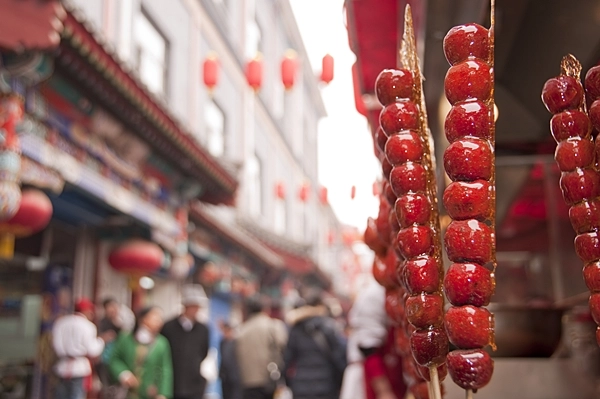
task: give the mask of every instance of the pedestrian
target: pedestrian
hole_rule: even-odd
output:
[[[104,348],[104,340],[97,336],[97,329],[93,322],[95,306],[88,298],[82,298],[75,303],[75,314],[65,315],[57,319],[52,330],[52,341],[57,360],[54,370],[59,379],[55,394],[55,399],[83,399],[86,394],[86,388],[83,381],[90,377],[92,373],[90,358],[96,358],[101,354]]]
[[[406,387],[403,380],[402,359],[395,348],[395,333],[393,325],[385,311],[385,289],[372,278],[368,284],[357,296],[348,317],[351,332],[348,341],[347,356],[349,364],[344,375],[342,391],[339,399],[401,399],[405,397]]]
[[[222,334],[222,339],[220,345],[220,351],[221,361],[219,369],[219,375],[221,382],[223,399],[242,399],[242,394],[239,369],[235,352],[234,329],[228,322],[222,322],[220,326]]]
[[[337,330],[335,320],[331,317],[318,292],[310,292],[305,297],[306,304],[289,312],[286,318],[291,327],[289,337],[284,356],[285,366],[285,375],[293,395],[294,399],[338,399],[344,370],[346,366],[346,355],[341,334]]]
[[[96,370],[99,378],[103,386],[108,386],[111,382],[108,369],[108,361],[110,358],[115,341],[122,328],[122,322],[119,316],[120,306],[118,302],[113,298],[108,298],[103,301],[104,317],[98,322],[98,334],[105,340],[105,347],[99,361],[96,366]]]
[[[201,285],[189,285],[182,288],[182,299],[183,311],[180,315],[165,323],[161,333],[169,342],[172,356],[174,377],[174,399],[183,399],[202,398],[206,388],[207,382],[200,372],[202,362],[207,356],[209,349],[209,328],[204,324],[197,321],[198,313],[201,308],[206,308],[208,304],[208,299]]]
[[[163,325],[162,312],[159,307],[148,307],[143,309],[137,314],[136,323],[132,332],[127,334],[121,334],[116,341],[109,363],[109,369],[113,378],[121,384],[122,389],[114,395],[130,399],[164,399],[173,397],[173,375],[171,353],[169,343],[166,338],[159,334]]]
[[[283,363],[282,358],[283,350],[287,341],[287,333],[285,325],[281,320],[273,319],[266,313],[264,304],[260,298],[252,297],[246,300],[245,306],[246,320],[241,326],[235,341],[235,351],[239,369],[243,395],[243,399],[272,399],[281,377],[281,371]]]

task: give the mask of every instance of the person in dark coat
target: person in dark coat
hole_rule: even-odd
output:
[[[160,333],[166,337],[170,344],[172,354],[174,382],[174,399],[194,399],[203,397],[206,386],[206,380],[200,373],[200,365],[207,356],[209,348],[209,330],[207,326],[197,321],[197,314],[201,307],[207,306],[208,300],[201,286],[197,285],[192,285],[182,288],[182,303],[184,310],[181,315],[167,322]]]
[[[220,345],[220,349],[221,361],[219,369],[219,376],[221,380],[223,399],[242,399],[242,391],[238,365],[235,350],[234,331],[231,325],[224,321],[221,325],[221,329],[223,336]]]
[[[288,313],[287,321],[291,327],[288,342],[284,354],[285,369],[284,374],[295,399],[338,399],[343,373],[346,366],[346,356],[341,337],[335,326],[335,322],[329,315],[327,307],[323,305],[321,298],[318,294],[314,293],[306,296],[306,305],[297,308]]]

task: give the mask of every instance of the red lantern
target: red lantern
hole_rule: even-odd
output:
[[[286,194],[285,191],[285,186],[283,182],[277,182],[275,186],[275,194],[278,199],[285,199]]]
[[[246,76],[249,87],[250,85],[256,92],[261,88],[262,82],[263,67],[261,58],[257,57],[247,63],[246,68]]]
[[[219,68],[219,63],[215,53],[210,53],[203,63],[203,80],[206,87],[211,91],[215,87],[218,82]]]
[[[358,67],[356,62],[352,67],[353,82],[354,90],[355,107],[360,114],[367,116],[368,112],[361,93],[358,72]]]
[[[52,217],[53,209],[51,201],[46,194],[39,190],[35,189],[27,189],[23,191],[19,207],[16,213],[9,219],[0,223],[0,257],[12,258],[14,251],[14,241],[15,237],[25,237],[43,230],[47,225]]]
[[[287,90],[293,88],[294,84],[297,64],[295,51],[290,49],[291,50],[287,50],[281,64],[281,76],[282,82],[284,86]]]
[[[356,196],[356,186],[353,185],[351,188],[351,199],[354,200]]]
[[[308,199],[310,194],[310,186],[308,183],[304,183],[300,189],[299,193],[299,197],[302,202],[307,202]]]
[[[328,203],[328,190],[326,187],[322,186],[321,186],[319,192],[319,198],[320,202],[324,205],[327,205]]]
[[[133,239],[124,243],[111,252],[108,259],[110,265],[116,270],[122,273],[134,276],[138,276],[151,274],[159,270],[165,259],[165,255],[162,249],[155,243],[139,239]]]
[[[322,64],[321,81],[326,82],[324,83],[328,84],[333,80],[334,76],[334,61],[333,57],[329,54],[327,54],[323,57],[322,62]]]

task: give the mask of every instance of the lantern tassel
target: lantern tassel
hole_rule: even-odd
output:
[[[10,233],[0,234],[0,258],[8,259],[12,259],[14,255],[15,236]]]

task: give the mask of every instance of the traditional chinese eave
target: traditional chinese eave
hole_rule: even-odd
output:
[[[0,0],[0,51],[19,52],[31,50],[47,51],[56,57],[56,69],[87,90],[93,97],[117,116],[184,175],[197,181],[203,186],[198,198],[205,202],[232,204],[238,184],[237,179],[201,146],[195,142],[189,133],[128,69],[108,46],[74,10],[64,8],[56,0]],[[36,21],[37,29],[31,29],[30,24],[17,22],[26,20]],[[5,27],[10,30],[10,34],[4,35]]]
[[[211,213],[208,208],[200,203],[195,203],[191,205],[189,215],[191,221],[210,230],[210,232],[219,236],[236,246],[261,263],[274,269],[282,269],[285,263],[283,258],[253,237],[242,230],[234,227],[218,219],[218,217]]]
[[[273,251],[283,258],[286,269],[295,274],[302,275],[308,274],[318,270],[318,267],[309,255],[309,246],[294,242],[286,238],[268,231],[264,229],[252,222],[247,220],[240,220],[238,222],[244,230],[245,230]]]

